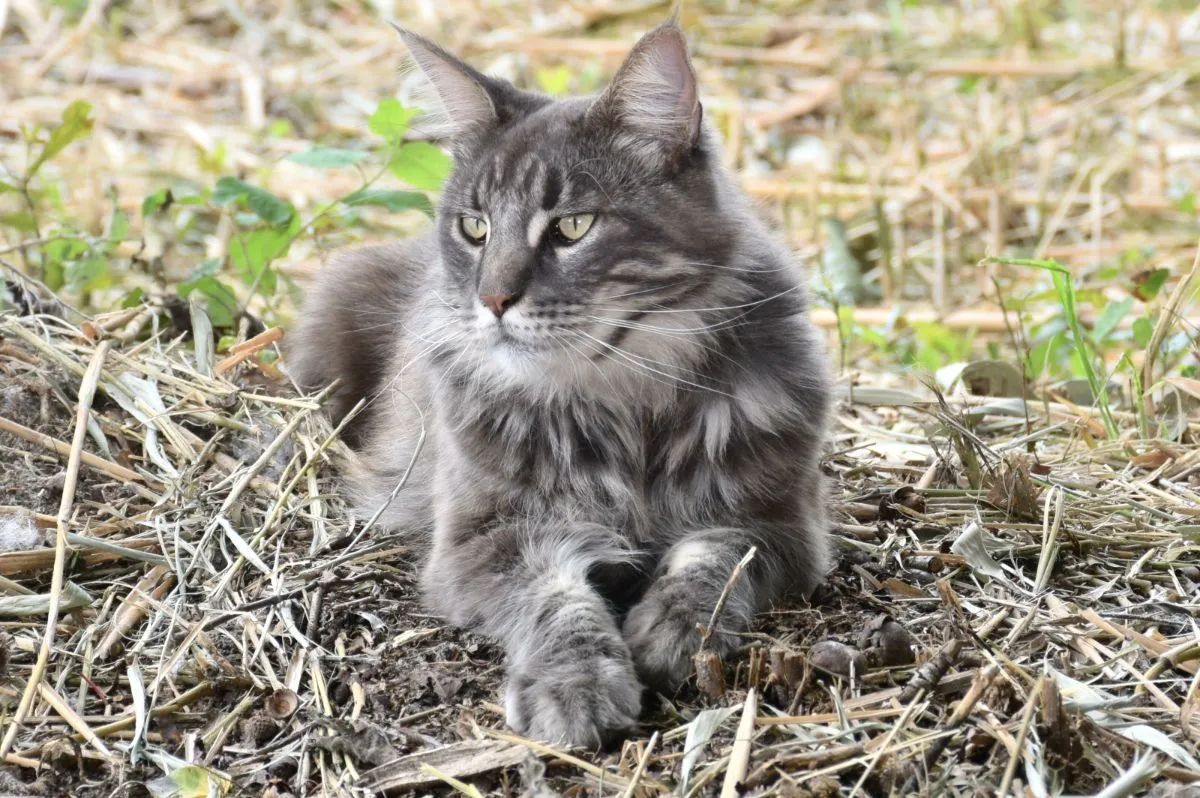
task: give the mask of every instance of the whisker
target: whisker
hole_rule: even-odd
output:
[[[686,338],[702,333],[714,331],[743,325],[747,322],[740,322],[741,316],[697,327],[688,327],[674,328],[648,324],[628,320],[594,316],[586,316],[585,318],[595,322],[608,324],[614,327],[618,327]]]
[[[653,363],[660,366],[671,367],[668,365],[652,359],[630,353],[620,347],[612,345],[585,332],[580,331],[579,334],[605,348],[633,365],[646,371],[666,378],[680,385],[685,385],[702,391],[706,391],[730,398],[737,398],[732,395],[709,386],[703,385],[646,365],[646,363]]]
[[[736,360],[717,347],[706,343],[699,337],[700,333],[718,329],[727,329],[746,324],[725,324],[720,327],[716,325],[706,328],[694,328],[690,330],[678,330],[633,322],[626,322],[599,317],[585,317],[595,322],[607,324],[613,327],[640,331],[687,341],[711,355],[731,364],[741,371],[747,371],[745,364]]]
[[[703,268],[716,269],[740,273],[753,274],[773,274],[795,270],[795,266],[790,263],[778,268],[768,269],[753,266],[747,267],[740,267],[717,263],[698,261],[676,261],[677,264]]]
[[[802,285],[798,284],[772,295],[737,305],[720,306],[703,308],[676,308],[642,309],[639,312],[648,313],[672,313],[695,312],[716,312],[749,308],[753,308],[803,289]],[[620,312],[627,310],[623,308],[612,308],[596,307],[593,309]]]
[[[658,285],[638,290],[597,298],[592,301],[597,302],[609,301],[641,295],[658,291],[664,291],[675,288],[683,284],[683,281],[677,281],[668,284]]]

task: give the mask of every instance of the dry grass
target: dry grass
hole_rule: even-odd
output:
[[[269,356],[278,344],[270,330],[220,355],[191,346],[189,308],[161,314],[171,288],[201,257],[226,255],[231,233],[221,214],[197,210],[194,228],[160,239],[156,269],[139,268],[133,241],[114,254],[150,307],[97,316],[50,305],[0,317],[0,519],[22,544],[0,552],[1,793],[94,795],[164,793],[164,773],[249,795],[361,795],[387,784],[401,791],[737,794],[747,789],[801,795],[1134,793],[1146,785],[1200,784],[1200,544],[1200,422],[1186,417],[1197,385],[1179,370],[1192,354],[1134,358],[1149,387],[1168,375],[1178,393],[1129,397],[1112,412],[1120,435],[1110,437],[1098,412],[1039,380],[1019,390],[1026,398],[937,392],[901,374],[894,356],[855,334],[840,346],[848,386],[827,465],[838,479],[840,564],[819,604],[769,612],[709,695],[693,691],[654,704],[642,734],[615,753],[562,752],[503,731],[498,651],[421,613],[404,541],[351,522],[335,486],[340,444],[311,399],[296,398]],[[1037,294],[1049,279],[1019,267],[976,265],[987,254],[1060,259],[1083,286],[1115,297],[1139,271],[1167,268],[1177,285],[1193,266],[1199,227],[1176,189],[1200,184],[1197,14],[1162,4],[975,3],[967,10],[897,3],[899,17],[856,3],[767,4],[691,3],[684,14],[730,161],[800,251],[817,261],[828,242],[823,217],[839,216],[883,298],[853,309],[859,324],[895,341],[921,313],[1015,360],[1012,338],[1062,310]],[[54,5],[0,0],[0,163],[17,171],[25,161],[19,126],[53,122],[71,98],[95,105],[96,133],[49,167],[82,234],[100,234],[113,197],[131,216],[153,189],[212,183],[204,165],[223,146],[227,170],[252,175],[309,143],[358,139],[377,101],[394,91],[398,44],[373,11],[352,3],[90,3],[78,21]],[[528,2],[489,6],[455,0],[386,10],[528,86],[543,68],[570,64],[570,88],[586,88],[666,6],[642,1],[531,15]],[[357,229],[328,228],[294,246],[283,270],[300,276],[319,265],[324,250],[350,238],[395,235],[421,223],[410,216],[369,215]],[[304,211],[356,188],[353,179],[279,163],[269,185]],[[1165,335],[1190,332],[1190,293],[1168,291],[1134,307],[1156,312]],[[848,678],[822,677],[813,644],[844,642],[870,655]],[[0,257],[9,272],[25,271],[31,235],[12,234]],[[915,646],[916,663],[879,665],[884,635]],[[1156,401],[1173,414],[1170,438],[1145,423]],[[252,301],[256,314],[286,316],[285,299]],[[31,545],[24,520],[46,531]]]

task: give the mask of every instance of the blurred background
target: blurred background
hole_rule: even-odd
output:
[[[1200,233],[1200,13],[1194,2],[975,0],[968,2],[753,2],[688,0],[681,17],[694,48],[707,114],[724,132],[727,164],[811,270],[818,322],[829,331],[840,361],[849,370],[914,376],[981,359],[999,359],[1087,404],[1089,367],[1128,388],[1152,343],[1160,374],[1191,380],[1195,366],[1188,275]],[[283,323],[294,312],[296,289],[333,248],[350,242],[413,235],[428,224],[429,204],[451,163],[435,144],[414,137],[394,20],[437,40],[485,71],[551,94],[589,93],[602,85],[638,35],[670,13],[669,3],[641,0],[563,3],[502,1],[0,0],[0,263],[48,285],[72,306],[129,324],[141,302],[167,309],[193,293],[203,296],[226,344],[247,333],[247,325]],[[1034,264],[984,263],[988,256],[1034,260]],[[1053,280],[1057,263],[1070,279]]]

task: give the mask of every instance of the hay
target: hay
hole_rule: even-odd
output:
[[[419,754],[458,739],[493,740],[481,774],[478,745],[441,761],[438,772],[488,778],[512,765],[512,734],[497,734],[498,651],[422,616],[414,601],[414,567],[402,541],[380,532],[358,535],[336,490],[332,433],[312,402],[241,385],[252,366],[242,362],[230,378],[202,376],[183,337],[164,329],[142,344],[92,340],[56,316],[6,316],[0,324],[7,384],[74,397],[90,363],[100,363],[88,425],[74,427],[69,405],[9,423],[40,426],[39,437],[0,439],[10,453],[2,483],[59,473],[65,450],[80,479],[62,486],[63,547],[0,552],[0,570],[12,599],[61,595],[64,578],[87,598],[61,606],[43,679],[29,681],[45,627],[47,599],[5,622],[9,706],[28,693],[30,710],[8,726],[7,761],[15,765],[72,761],[114,780],[153,770],[149,751],[194,747],[195,759],[243,787],[270,782],[334,793],[377,780],[417,789],[431,777],[386,764],[407,751]],[[1088,447],[1083,434],[1096,422],[1089,411],[1031,401],[1027,408],[1038,461],[1025,460],[1026,418],[1008,401],[912,394],[901,407],[865,391],[843,405],[832,467],[843,487],[840,566],[819,606],[774,611],[746,644],[772,653],[750,682],[744,659],[726,663],[728,690],[718,701],[691,692],[649,716],[662,744],[646,754],[635,739],[617,758],[564,758],[543,745],[529,748],[550,761],[552,782],[601,782],[651,793],[675,783],[688,720],[704,706],[737,706],[748,689],[763,691],[742,786],[820,785],[829,777],[867,784],[872,795],[920,783],[948,793],[970,792],[971,785],[1042,774],[1084,792],[1111,780],[1149,749],[1155,773],[1188,781],[1196,752],[1199,643],[1194,630],[1196,592],[1194,450],[1171,449],[1139,467],[1130,460],[1136,441]],[[871,651],[859,638],[865,621],[886,613],[898,621],[917,652],[917,662],[859,672],[826,685],[806,658],[813,643],[830,638]],[[721,779],[735,727],[727,717],[694,767],[693,790]],[[953,451],[954,434],[980,464],[981,484],[959,486],[963,457]],[[269,699],[281,690],[296,694],[299,709],[281,720],[268,715]],[[28,513],[31,523],[54,526],[53,515]],[[930,485],[917,493],[900,486],[911,480]]]

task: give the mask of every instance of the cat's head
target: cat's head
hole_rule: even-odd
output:
[[[591,380],[633,379],[670,382],[705,351],[706,309],[735,304],[743,287],[728,256],[746,216],[721,175],[719,143],[704,124],[696,77],[682,32],[670,22],[642,36],[605,90],[596,96],[556,100],[486,76],[419,36],[400,31],[415,61],[434,88],[449,122],[456,167],[444,190],[437,221],[443,269],[439,298],[451,315],[438,333],[454,350],[458,369],[471,369],[494,384],[578,386]]]

